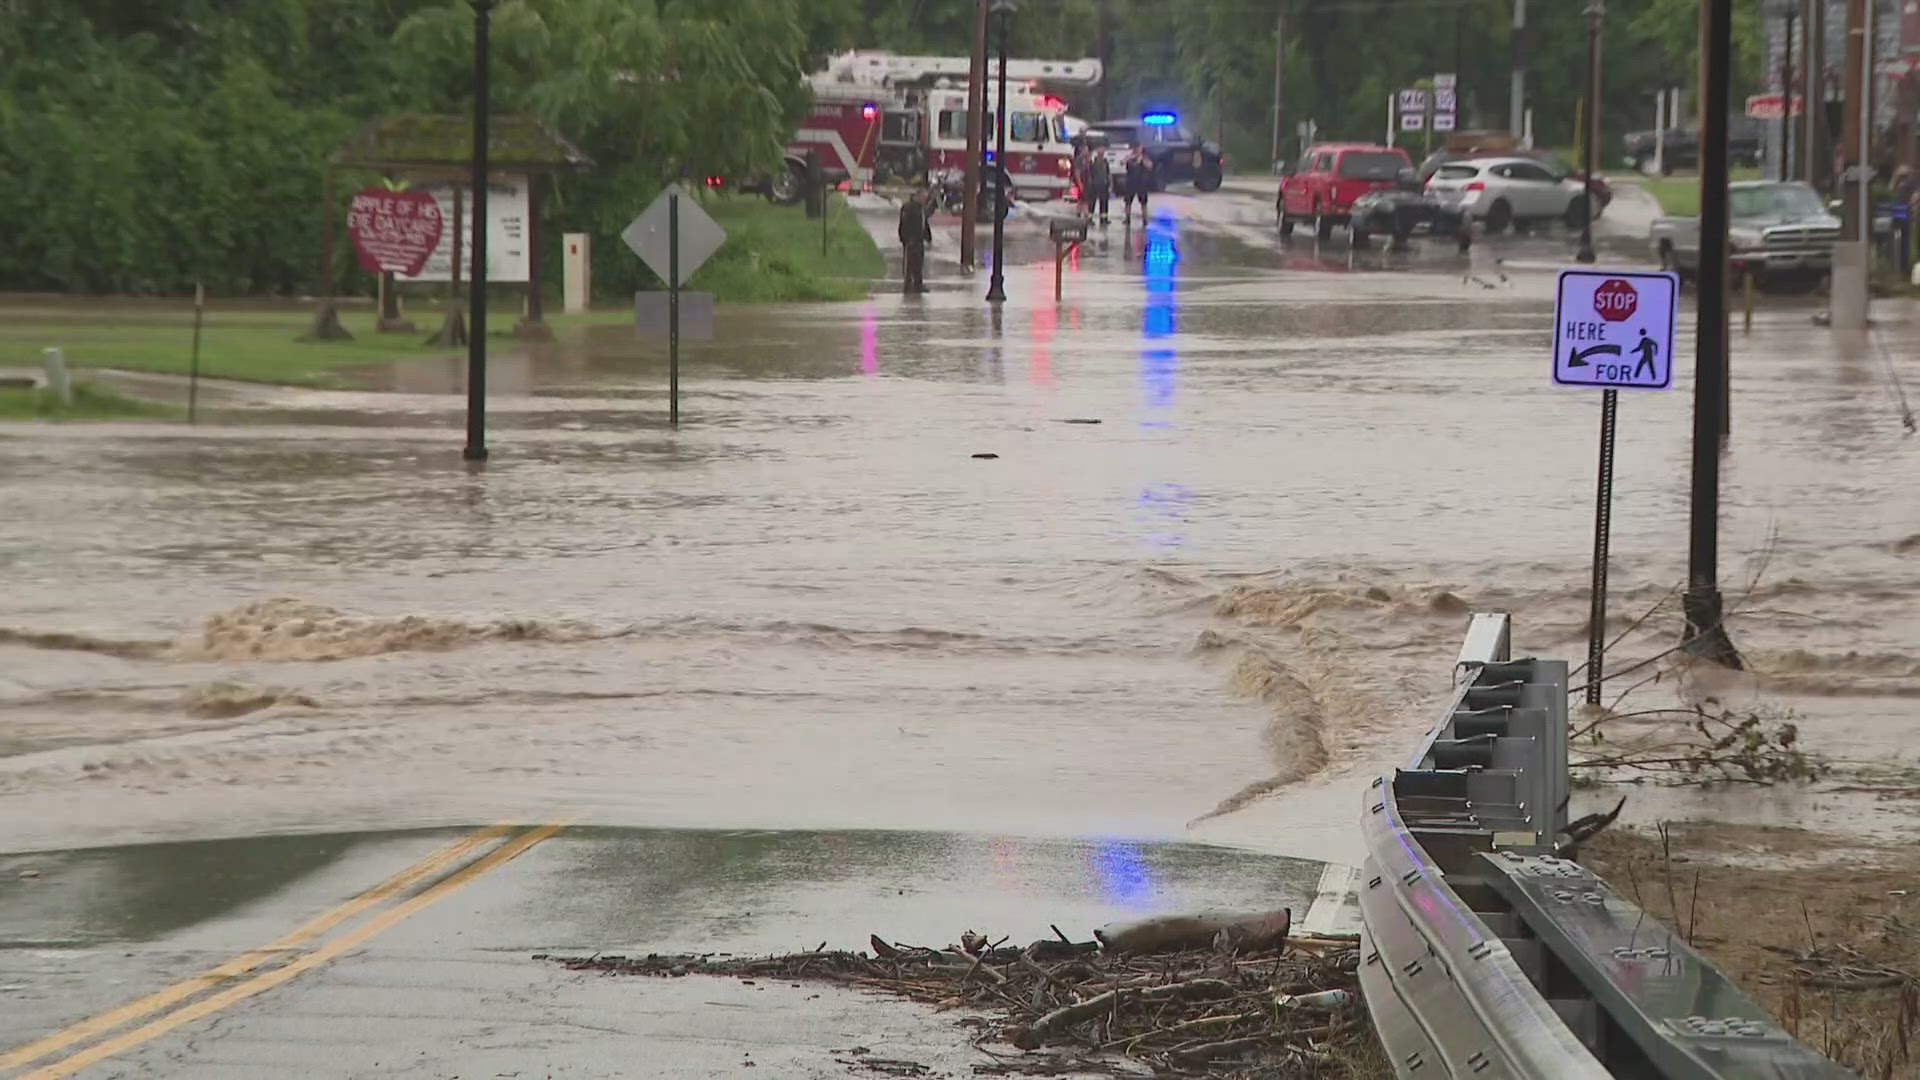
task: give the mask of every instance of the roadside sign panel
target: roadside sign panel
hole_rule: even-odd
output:
[[[689,341],[711,341],[714,337],[714,295],[710,292],[681,291],[679,295],[679,339]],[[668,338],[672,328],[671,295],[663,291],[642,291],[635,294],[635,333],[643,338],[664,340]]]
[[[530,177],[522,174],[494,174],[488,181],[487,235],[488,241],[487,276],[491,283],[524,283],[530,280],[530,253],[528,239]],[[441,182],[417,184],[412,190],[425,193],[434,200],[443,226],[433,251],[416,274],[399,274],[399,279],[409,282],[442,282],[451,280],[455,220],[459,218],[462,244],[462,279],[470,277],[473,191],[465,180],[459,183]],[[461,189],[462,213],[455,213],[455,188]]]
[[[1423,130],[1425,126],[1425,117],[1423,113],[1415,112],[1411,113],[1401,113],[1400,118],[1400,130],[1405,131],[1414,131]]]
[[[348,224],[349,235],[359,255],[360,266],[372,274],[388,271],[403,275],[419,275],[439,242],[444,225],[438,204],[430,193],[418,190],[392,190],[379,186],[370,186],[355,194],[350,206]]]
[[[668,283],[683,285],[725,242],[726,232],[680,184],[670,184],[621,234],[622,241],[664,282],[670,274],[671,261],[669,220],[671,196],[678,195],[679,281]]]
[[[1557,385],[1611,389],[1667,390],[1672,387],[1672,356],[1676,339],[1677,277],[1672,273],[1571,269],[1560,271],[1556,301],[1553,352],[1553,380]]]
[[[1424,112],[1426,105],[1426,91],[1419,89],[1403,89],[1398,92],[1398,110],[1403,113],[1414,112]]]

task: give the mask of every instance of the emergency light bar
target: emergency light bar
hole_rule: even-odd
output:
[[[1142,115],[1142,122],[1149,126],[1173,126],[1177,121],[1176,114],[1169,112],[1150,112]]]

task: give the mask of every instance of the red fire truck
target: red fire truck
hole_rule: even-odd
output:
[[[808,152],[818,153],[824,178],[830,183],[849,181],[857,186],[895,182],[922,182],[931,174],[965,168],[968,58],[905,56],[882,52],[852,52],[835,57],[826,70],[809,78],[815,103],[786,146],[785,170],[767,183],[767,195],[776,202],[797,202],[805,192]],[[1047,90],[1096,86],[1103,75],[1100,60],[1072,61],[1008,60],[1007,160],[1004,164],[1016,194],[1029,199],[1061,198],[1070,188],[1072,151],[1063,102]],[[990,60],[984,131],[988,155],[992,154],[993,106],[999,66]]]

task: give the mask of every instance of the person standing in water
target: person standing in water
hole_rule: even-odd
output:
[[[1100,223],[1105,226],[1109,219],[1109,200],[1112,180],[1110,166],[1104,153],[1094,151],[1087,162],[1084,195],[1084,203],[1089,218],[1097,212]]]
[[[1127,219],[1131,220],[1133,202],[1138,202],[1143,223],[1147,220],[1147,204],[1149,192],[1152,186],[1153,167],[1143,148],[1135,146],[1125,161],[1126,205]]]
[[[930,194],[924,190],[916,190],[905,199],[901,207],[898,224],[898,236],[903,248],[904,270],[903,294],[925,293],[924,272],[926,246],[932,237],[930,219]]]

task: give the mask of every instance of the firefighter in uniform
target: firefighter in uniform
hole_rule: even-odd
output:
[[[930,198],[927,192],[917,190],[904,201],[899,214],[898,235],[904,251],[904,273],[903,294],[923,293],[927,291],[924,281],[924,269],[926,246],[932,237],[930,218]]]

